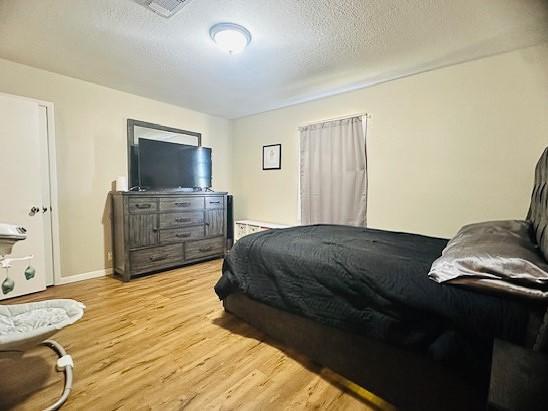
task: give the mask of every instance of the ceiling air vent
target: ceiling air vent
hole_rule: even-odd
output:
[[[189,3],[192,0],[136,0],[137,3],[141,4],[154,12],[159,15],[166,18],[172,17],[175,14],[182,9],[182,7]]]

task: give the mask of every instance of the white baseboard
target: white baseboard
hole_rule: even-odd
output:
[[[110,275],[112,275],[113,271],[111,267],[110,269],[106,269],[83,273],[59,278],[55,285],[67,284],[69,283],[81,281]]]

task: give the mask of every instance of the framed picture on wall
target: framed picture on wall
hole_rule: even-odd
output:
[[[262,170],[281,170],[281,144],[274,144],[272,145],[267,145],[263,146],[263,153]]]

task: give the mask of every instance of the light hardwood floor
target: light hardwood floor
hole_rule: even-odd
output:
[[[311,363],[301,356],[286,350],[251,327],[224,311],[212,288],[220,274],[221,259],[176,270],[137,279],[127,283],[108,277],[53,287],[44,292],[8,301],[13,303],[55,298],[72,298],[82,301],[87,307],[84,319],[58,333],[54,338],[62,344],[75,360],[75,387],[63,410],[121,410],[156,409],[161,410],[202,409],[384,409],[388,406],[378,399],[356,396],[340,377]],[[58,397],[62,389],[62,374],[54,371],[55,355],[45,347],[37,347],[19,361],[0,359],[0,409],[36,410],[44,408]]]

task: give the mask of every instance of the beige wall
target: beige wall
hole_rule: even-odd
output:
[[[479,220],[521,218],[526,214],[532,183],[534,165],[548,141],[548,44],[534,47],[445,68],[389,82],[365,89],[236,120],[233,126],[233,184],[237,218],[249,218],[291,224],[297,222],[298,146],[297,127],[307,122],[362,112],[371,112],[368,130],[369,186],[368,222],[371,227],[406,231],[449,237],[463,224]],[[282,171],[261,171],[261,145],[282,142]]]
[[[126,119],[131,118],[202,132],[204,145],[213,147],[214,164],[213,173],[214,188],[218,190],[231,190],[230,143],[230,121],[125,93],[86,82],[6,61],[0,59],[0,92],[24,96],[55,103],[57,166],[58,177],[61,263],[62,277],[101,270],[112,265],[107,261],[106,254],[110,247],[110,237],[109,221],[105,213],[108,193],[111,188],[111,182],[119,175],[127,175],[126,134]]]
[[[369,180],[369,226],[450,237],[460,225],[473,221],[503,218],[521,218],[526,213],[531,187],[534,163],[548,140],[548,44],[530,48],[417,75],[369,88],[232,121],[222,119],[0,59],[0,91],[49,101],[55,103],[62,275],[66,276],[100,270],[110,266],[105,255],[110,248],[109,223],[106,213],[107,194],[115,177],[126,174],[126,118],[133,118],[202,132],[204,145],[214,147],[214,185],[217,190],[231,191],[235,194],[236,216],[290,224],[297,223],[298,126],[311,121],[362,112],[371,112],[368,131]],[[273,143],[283,143],[282,171],[261,171],[261,146]]]

